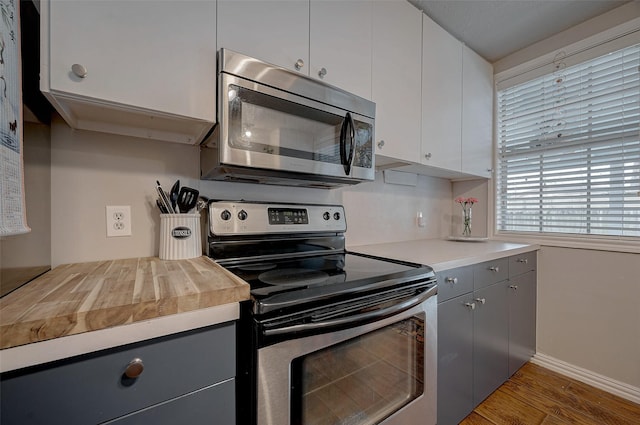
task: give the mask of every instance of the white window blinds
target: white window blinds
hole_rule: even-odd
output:
[[[555,57],[553,73],[498,92],[498,163],[496,209],[496,232],[524,232],[640,237],[640,43],[577,65],[565,67],[562,52]]]

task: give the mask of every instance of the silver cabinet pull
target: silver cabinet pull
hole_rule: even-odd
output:
[[[468,302],[463,305],[465,306],[472,310],[475,310],[476,304],[472,302],[473,303],[468,303]]]
[[[431,159],[432,155],[430,152],[426,154],[425,153],[425,157],[427,160]]]
[[[446,277],[445,280],[445,282],[453,284],[457,284],[458,280],[456,277]]]
[[[139,377],[142,373],[144,369],[144,364],[140,358],[135,358],[130,361],[126,368],[124,373],[126,377],[133,379]]]
[[[319,78],[322,80],[327,73],[326,67],[325,69],[323,66],[318,73]]]
[[[520,258],[516,260],[519,263],[527,264],[528,263],[528,259],[526,258]]]
[[[484,304],[486,303],[486,299],[484,298],[476,298],[475,301],[480,302],[478,303]]]
[[[85,78],[87,74],[87,70],[83,65],[79,64],[73,64],[71,68],[71,69],[74,74],[75,75],[80,78]]]
[[[493,266],[489,267],[489,270],[497,273],[498,271],[499,273],[499,267],[497,266]]]
[[[302,59],[298,59],[295,63],[295,65],[294,65],[296,70],[301,70],[304,65],[304,61]]]
[[[383,149],[381,148],[385,145],[385,141],[384,140],[380,140],[377,144],[377,146],[379,149]]]
[[[510,285],[509,288],[516,290],[518,289],[518,285]]]

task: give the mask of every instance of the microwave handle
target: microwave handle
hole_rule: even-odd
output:
[[[344,168],[346,176],[350,174],[355,148],[355,127],[353,119],[350,113],[347,112],[342,124],[340,136],[340,154],[341,162]],[[349,151],[347,155],[347,137],[349,140]]]

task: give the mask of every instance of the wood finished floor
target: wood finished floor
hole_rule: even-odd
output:
[[[460,425],[558,425],[575,424],[598,425],[640,425],[640,405],[634,403],[536,365],[529,363],[524,366],[474,410]]]

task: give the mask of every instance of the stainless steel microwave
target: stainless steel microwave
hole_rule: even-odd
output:
[[[218,54],[218,123],[201,145],[201,178],[207,180],[220,180],[330,188],[374,179],[374,133],[375,103],[301,74],[222,48]]]

